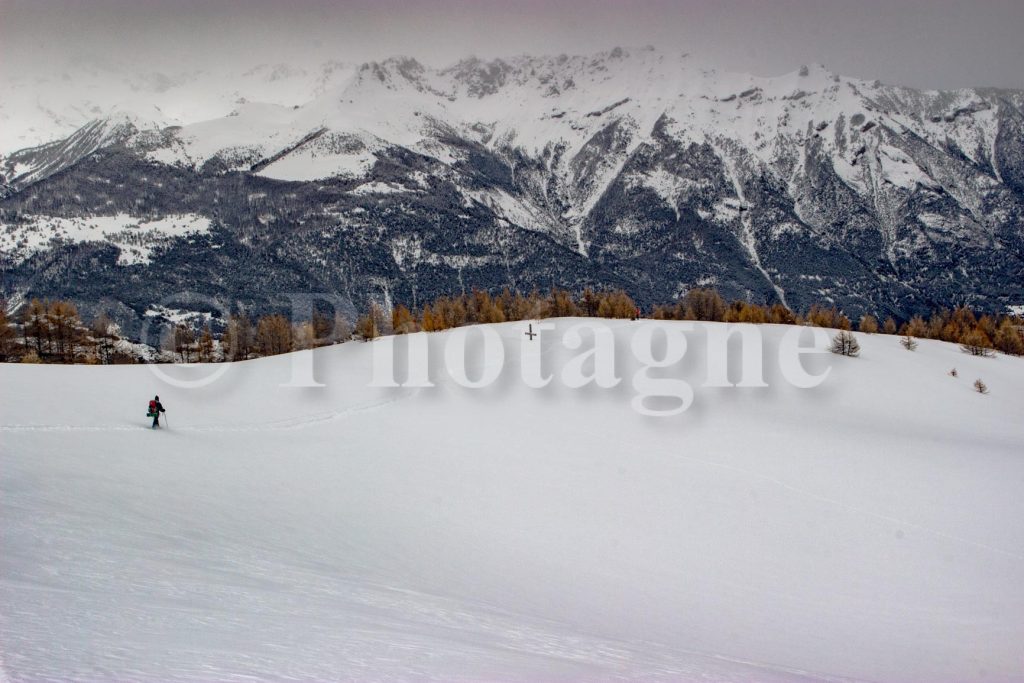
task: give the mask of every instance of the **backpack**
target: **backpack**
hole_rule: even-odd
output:
[[[150,400],[148,407],[147,417],[151,417],[155,415],[157,411],[157,404],[155,400]]]

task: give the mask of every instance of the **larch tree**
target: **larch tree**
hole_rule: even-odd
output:
[[[75,306],[69,302],[59,300],[51,303],[47,309],[46,317],[50,328],[56,355],[61,362],[68,363],[74,362],[79,345],[83,338],[82,324]]]
[[[940,333],[940,338],[945,341],[952,342],[961,342],[969,336],[978,328],[978,322],[976,317],[972,310],[965,306],[959,306],[947,317]],[[982,334],[988,336],[982,329]]]
[[[929,336],[929,327],[928,325],[921,316],[913,316],[906,325],[904,331],[905,335],[918,338],[924,338]]]
[[[404,304],[399,304],[392,308],[392,329],[395,334],[402,334],[413,333],[417,331],[417,327],[415,319],[410,310]]]
[[[637,306],[631,297],[624,290],[615,290],[615,291],[604,293],[601,298],[598,308],[598,316],[603,318],[624,319],[631,319],[636,317]]]
[[[775,324],[787,324],[791,325],[796,323],[796,315],[785,306],[777,302],[770,307],[768,314],[768,322]]]
[[[256,336],[256,346],[261,356],[268,356],[286,353],[292,350],[292,327],[288,320],[280,314],[276,314],[261,317],[257,323]]]
[[[762,306],[752,303],[744,302],[739,311],[736,322],[756,324],[762,324],[768,322],[768,310]]]
[[[423,309],[421,316],[421,327],[424,332],[432,332],[437,331],[437,327],[433,310],[430,304],[426,304]]]
[[[683,310],[682,319],[705,321],[724,321],[729,307],[716,290],[705,288],[696,288],[687,291],[682,300]]]
[[[813,304],[807,314],[806,319],[812,326],[827,328],[831,328],[848,331],[851,330],[851,324],[847,316],[843,315],[834,305],[830,308],[826,308]]]
[[[988,314],[982,315],[978,318],[976,327],[985,333],[990,340],[994,340],[997,333],[997,320]]]
[[[375,303],[371,303],[368,313],[360,318],[356,327],[356,334],[360,336],[364,341],[369,341],[375,339],[383,334],[385,320],[383,311],[379,305]]]
[[[332,334],[334,330],[334,320],[319,310],[314,310],[310,322],[312,327],[313,337],[319,345],[332,342]]]
[[[552,317],[572,317],[579,316],[581,311],[568,291],[561,289],[552,289],[550,297],[550,311]]]
[[[995,333],[994,344],[997,349],[1002,352],[1011,355],[1024,355],[1024,337],[1019,326],[1015,324],[1010,317],[1004,317],[1000,323]]]
[[[16,345],[16,333],[8,316],[5,302],[0,301],[0,362],[5,362],[13,356]]]
[[[593,317],[597,316],[597,311],[600,301],[599,297],[591,287],[586,287],[581,296],[580,304],[583,314],[588,317]]]
[[[986,334],[979,328],[975,328],[962,336],[960,340],[961,345],[961,349],[965,352],[975,356],[988,356],[992,355],[992,343]]]
[[[198,358],[200,363],[212,363],[215,359],[215,347],[213,335],[209,325],[207,323],[204,327],[200,335],[197,345]]]
[[[879,327],[877,317],[866,313],[860,320],[858,326],[858,331],[869,334],[874,334],[879,331]]]
[[[25,347],[30,346],[29,339],[32,339],[31,345],[35,351],[37,358],[42,359],[50,352],[50,342],[51,334],[49,321],[47,315],[47,303],[34,298],[24,310],[22,314],[22,325]]]

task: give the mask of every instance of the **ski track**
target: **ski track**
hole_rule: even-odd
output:
[[[177,427],[160,427],[166,431],[181,432],[272,432],[304,429],[348,418],[354,415],[370,412],[412,397],[414,392],[401,397],[358,405],[338,411],[328,411],[309,416],[292,417],[268,422],[231,425],[227,426],[205,425]],[[147,425],[66,425],[44,424],[9,424],[0,426],[0,432],[102,432],[147,430],[152,428]]]
[[[1009,557],[1024,563],[1024,554],[999,548],[930,528],[908,520],[879,513],[849,505],[837,500],[823,496],[775,478],[734,466],[685,455],[675,454],[679,457],[711,467],[722,469],[760,480],[806,497],[838,508],[844,511],[902,525],[931,535]],[[355,406],[338,411],[328,411],[309,416],[286,418],[270,422],[225,426],[191,426],[171,428],[167,426],[166,431],[197,433],[269,432],[307,429],[380,409],[411,397],[419,393],[419,389],[404,396]],[[45,425],[0,425],[0,432],[94,432],[133,431],[152,428],[144,425],[138,426],[115,425],[95,426]]]
[[[701,680],[742,683],[748,681],[829,681],[849,683],[859,679],[832,676],[728,655],[668,646],[659,642],[623,640],[592,635],[555,620],[511,612],[491,604],[459,600],[406,588],[342,579],[323,584],[324,577],[295,575],[295,568],[276,567],[277,575],[298,580],[321,591],[322,601],[313,611],[286,615],[325,627],[311,631],[312,648],[327,642],[335,646],[325,661],[344,662],[350,678],[358,680],[361,675],[396,680],[447,680],[430,671],[430,662],[440,657],[485,656],[499,663],[512,659],[532,661],[553,670],[605,671],[600,680],[696,681]],[[227,671],[208,664],[181,663],[176,667],[162,669],[159,679],[171,681],[206,680],[208,675],[218,680],[267,680],[275,652],[284,646],[270,645],[266,651],[248,661],[247,672]],[[262,631],[269,621],[287,620],[279,605],[270,603],[251,613],[220,616],[243,632],[247,617]],[[156,679],[150,667],[136,665],[119,669],[127,661],[109,652],[110,659],[103,668],[111,678]],[[183,619],[199,619],[203,616],[193,607],[163,605],[161,614]],[[316,677],[325,662],[291,669],[285,679],[302,680]],[[59,668],[37,671],[32,680],[67,678]],[[17,590],[53,592],[52,586],[18,583]],[[195,661],[201,662],[205,653],[194,645],[189,649]],[[131,611],[124,616],[130,622],[145,616]],[[74,600],[75,592],[57,590]],[[339,621],[336,614],[347,614]]]

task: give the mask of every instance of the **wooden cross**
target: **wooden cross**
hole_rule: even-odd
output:
[[[528,331],[524,333],[528,338],[532,341],[534,337],[538,335],[538,333],[534,333],[532,329],[532,322],[531,324],[530,322]]]

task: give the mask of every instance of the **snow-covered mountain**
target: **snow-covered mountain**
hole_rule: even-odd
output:
[[[1,161],[8,197],[2,202],[4,229],[15,241],[42,228],[48,217],[203,215],[216,222],[221,247],[236,247],[326,291],[344,291],[360,302],[379,295],[409,299],[413,290],[437,294],[468,283],[484,287],[590,283],[626,287],[643,302],[667,300],[695,284],[712,284],[731,295],[805,306],[814,301],[833,301],[855,313],[868,309],[905,315],[922,308],[966,302],[992,309],[1024,303],[1024,92],[991,90],[921,91],[846,78],[815,65],[773,79],[718,72],[685,55],[617,49],[593,56],[524,57],[486,62],[472,58],[438,71],[404,57],[350,67],[333,63],[313,70],[265,66],[235,77],[205,74],[121,81],[105,106],[68,90],[57,107],[41,94],[21,120],[44,121],[35,132],[22,125],[11,137],[19,141],[83,124],[67,137],[6,154]],[[65,295],[84,295],[80,288],[35,277],[60,250],[38,250],[5,259],[9,294],[60,288]],[[90,242],[61,247],[111,263],[119,258],[110,245]],[[247,276],[228,272],[221,294],[239,297]],[[211,280],[208,272],[170,276],[173,287]],[[91,289],[111,296],[122,273],[112,267],[108,286]],[[250,298],[269,306],[270,292]],[[143,302],[119,299],[135,311]]]
[[[778,384],[769,367],[786,327],[764,326],[768,388],[706,389],[700,363],[706,324],[694,327],[686,362],[664,371],[693,385],[694,405],[681,416],[648,419],[632,412],[631,338],[644,325],[679,330],[680,323],[602,322],[621,350],[619,388],[570,390],[558,379],[572,353],[559,340],[575,321],[563,319],[539,341],[526,342],[522,323],[493,326],[507,350],[504,378],[485,390],[462,389],[440,366],[429,367],[433,388],[370,388],[371,357],[382,342],[344,344],[294,356],[312,360],[322,389],[289,388],[293,355],[222,366],[162,367],[181,381],[227,367],[224,378],[199,390],[162,385],[146,366],[0,366],[0,605],[0,678],[14,682],[47,680],[232,681],[250,680],[727,681],[1017,681],[1024,676],[1019,644],[1024,640],[1024,461],[1021,457],[1024,359],[968,357],[956,345],[926,340],[911,354],[893,336],[859,335],[862,357],[805,356],[806,366],[829,361],[833,370],[820,388],[801,390]],[[544,370],[557,376],[547,387],[533,390],[518,381],[521,342],[543,344]],[[169,430],[150,432],[142,408],[157,391],[168,411]],[[469,377],[481,377],[483,355],[470,354]],[[442,349],[453,332],[430,335],[431,349]],[[989,383],[990,395],[973,392],[976,376]]]
[[[312,70],[286,64],[261,64],[239,73],[215,68],[180,73],[136,72],[128,66],[83,61],[55,72],[27,75],[11,71],[0,72],[0,87],[6,95],[0,103],[0,155],[65,138],[92,120],[121,115],[136,119],[156,127],[187,124],[227,115],[242,102],[255,101],[290,106],[305,104],[336,82],[348,79],[356,67],[338,62],[327,62]]]

